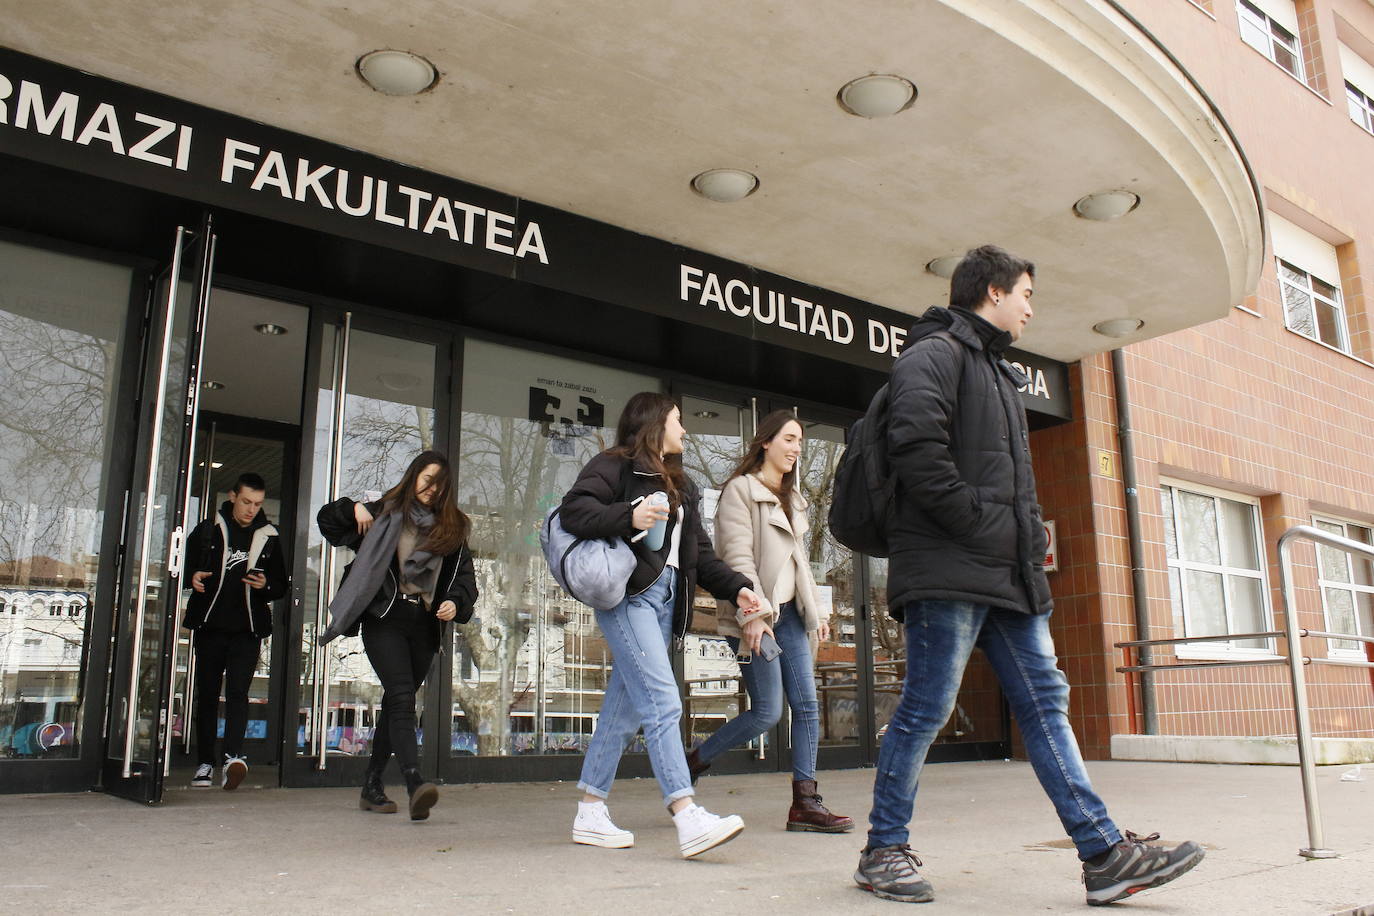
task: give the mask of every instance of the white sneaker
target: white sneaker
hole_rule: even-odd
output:
[[[201,764],[197,768],[190,782],[191,788],[209,788],[212,786],[214,771],[213,766],[209,764]]]
[[[672,816],[677,827],[681,851],[684,858],[691,858],[729,841],[741,833],[744,828],[743,820],[738,815],[718,816],[695,804],[690,805]]]
[[[248,766],[245,759],[241,757],[227,757],[222,773],[222,787],[226,790],[234,790],[239,786],[248,773]]]
[[[634,836],[632,832],[618,828],[610,818],[608,809],[604,802],[580,802],[573,826],[573,842],[606,848],[627,848],[633,846]]]

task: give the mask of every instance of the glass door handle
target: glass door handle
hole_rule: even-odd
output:
[[[133,611],[134,617],[130,631],[131,635],[128,692],[129,699],[125,712],[123,761],[121,774],[124,779],[131,778],[137,722],[139,688],[142,672],[142,644],[148,599],[152,544],[152,520],[157,509],[158,463],[155,454],[150,460],[144,501],[136,596]],[[168,303],[163,323],[159,361],[158,387],[152,407],[153,427],[150,440],[155,448],[161,441],[167,392],[167,371],[172,355],[171,351],[184,240],[187,233],[184,227],[178,226],[168,293]]]
[[[316,679],[314,697],[313,735],[318,753],[316,768],[322,771],[326,769],[329,695],[330,659],[328,647],[320,644],[319,639],[327,624],[327,606],[333,595],[334,549],[325,541],[321,546],[320,586],[318,598],[315,637]],[[342,457],[352,312],[344,312],[342,329],[336,339],[336,349],[333,410],[331,424],[329,485],[326,500],[330,503],[338,498],[342,471]]]

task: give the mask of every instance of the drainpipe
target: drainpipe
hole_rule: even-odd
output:
[[[1122,349],[1114,349],[1110,354],[1117,413],[1117,431],[1121,460],[1128,533],[1128,548],[1132,574],[1132,590],[1136,640],[1150,640],[1148,595],[1143,557],[1139,502],[1126,372]],[[1159,733],[1154,693],[1154,671],[1140,671],[1141,705],[1145,735],[1153,735]],[[1139,646],[1137,665],[1151,665],[1152,651],[1150,646]]]

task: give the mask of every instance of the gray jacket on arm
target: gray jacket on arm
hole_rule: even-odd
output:
[[[1043,567],[1046,544],[1031,464],[1026,416],[1017,391],[1026,378],[1001,357],[1011,337],[970,312],[932,307],[913,326],[890,378],[889,461],[898,481],[898,505],[889,539],[891,548],[888,582],[889,612],[901,620],[905,603],[925,599],[967,601],[1028,613],[1047,613],[1053,605]]]

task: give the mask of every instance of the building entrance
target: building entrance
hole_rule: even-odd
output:
[[[348,558],[323,545],[313,522],[318,507],[338,496],[373,499],[397,481],[412,455],[425,448],[448,449],[451,334],[316,302],[304,305],[214,284],[214,237],[208,223],[196,231],[178,230],[176,255],[154,290],[143,359],[143,413],[122,574],[110,723],[103,785],[111,792],[150,803],[160,801],[165,781],[185,786],[196,761],[196,635],[181,627],[191,577],[201,560],[184,550],[191,529],[221,509],[240,473],[258,473],[268,486],[263,511],[278,528],[292,578],[289,593],[274,605],[273,635],[263,641],[250,690],[245,750],[258,784],[312,785],[351,784],[370,749],[371,730],[380,702],[380,688],[357,638],[342,638],[324,649],[315,644]],[[212,731],[223,735],[223,706]]]
[[[903,668],[901,648],[881,621],[882,566],[844,551],[826,532],[829,490],[849,413],[665,368],[476,330],[432,307],[358,304],[256,283],[241,252],[234,277],[216,276],[215,255],[230,261],[208,223],[179,229],[166,264],[100,268],[21,246],[0,249],[14,266],[45,257],[57,264],[18,270],[0,316],[11,323],[5,408],[26,451],[4,452],[9,541],[0,562],[0,636],[8,647],[0,673],[0,766],[9,784],[39,791],[93,786],[151,804],[190,780],[197,732],[194,637],[180,625],[197,559],[184,550],[189,531],[220,508],[240,473],[255,472],[267,483],[266,514],[279,528],[292,579],[252,677],[245,749],[255,785],[357,785],[368,757],[382,692],[358,639],[315,644],[349,555],[322,544],[313,519],[321,506],[340,495],[364,501],[390,488],[414,453],[432,446],[455,457],[459,503],[473,520],[471,546],[482,596],[473,622],[453,628],[419,698],[422,767],[446,781],[575,778],[599,712],[611,660],[590,613],[556,587],[538,551],[538,526],[590,457],[611,443],[618,412],[636,390],[667,391],[680,401],[688,431],[687,471],[705,493],[707,513],[763,415],[780,407],[796,412],[806,431],[801,487],[810,505],[808,547],[814,574],[833,610],[831,639],[817,647],[821,768],[870,764]],[[685,739],[690,747],[746,707],[737,665],[716,628],[716,605],[700,594],[682,664]],[[962,705],[946,739],[958,757],[1004,753],[1007,733],[995,691]],[[715,760],[716,773],[790,770],[790,729],[786,716],[775,729]],[[70,277],[66,302],[124,284],[102,325],[94,308],[67,312],[23,290],[19,277]],[[92,416],[60,414],[66,363],[54,356],[84,345],[106,355],[82,381]],[[624,758],[622,775],[649,775],[647,756],[633,743]],[[86,477],[62,478],[74,453]],[[612,353],[623,343],[608,329],[603,349]],[[208,730],[222,733],[222,707]]]

